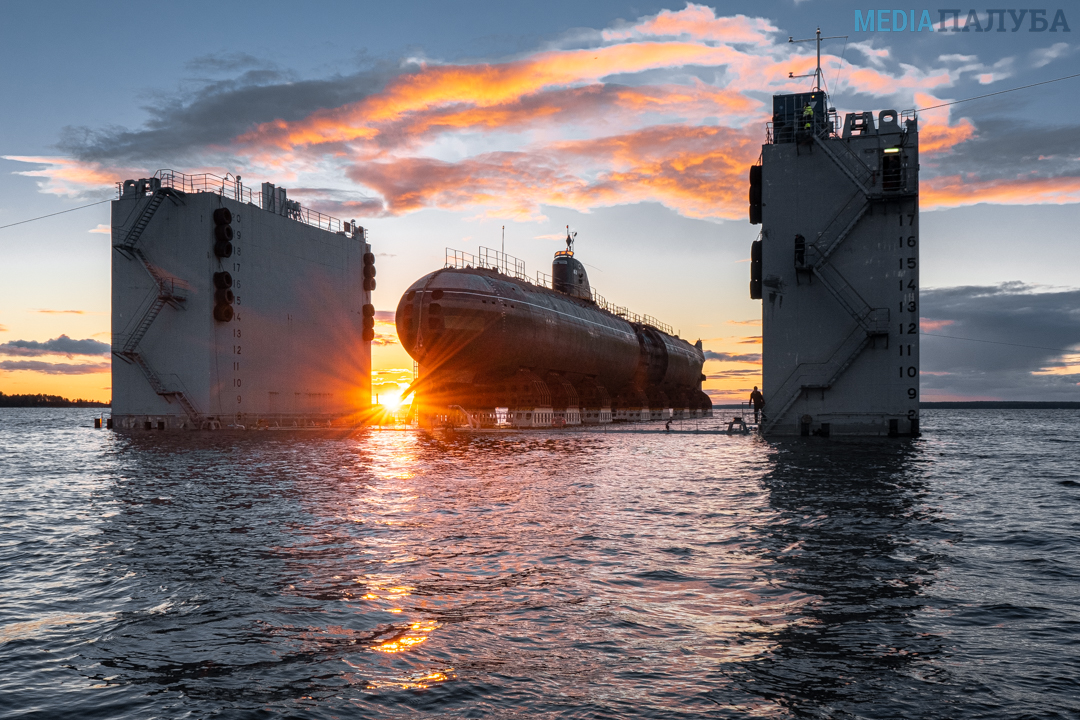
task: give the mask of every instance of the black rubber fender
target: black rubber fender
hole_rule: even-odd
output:
[[[235,235],[231,225],[216,225],[214,231],[215,242],[231,241]]]
[[[228,304],[217,304],[214,309],[214,319],[220,322],[228,322],[232,320],[234,316],[234,311],[232,306]]]

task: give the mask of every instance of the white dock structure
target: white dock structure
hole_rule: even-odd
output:
[[[770,435],[919,435],[919,273],[918,128],[915,114],[892,111],[847,113],[841,125],[824,92],[774,96],[774,112],[759,166],[750,169],[750,220],[761,223],[761,235],[752,248],[751,297],[762,299],[763,389],[766,405],[761,430]]]
[[[118,199],[112,203],[112,427],[124,430],[159,430],[322,426],[361,422],[371,405],[370,342],[374,335],[374,258],[363,228],[311,211],[288,199],[285,189],[264,183],[262,193],[253,193],[236,178],[160,171],[150,178],[118,183]]]

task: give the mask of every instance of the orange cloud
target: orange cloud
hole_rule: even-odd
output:
[[[985,203],[1012,205],[1043,204],[1068,204],[1080,202],[1080,177],[1037,178],[1033,177],[1010,178],[982,181],[975,177],[962,175],[951,175],[932,178],[920,182],[920,205],[925,209],[955,207]]]
[[[607,75],[639,73],[646,70],[694,65],[717,66],[746,60],[745,54],[725,46],[711,46],[690,42],[637,42],[590,49],[544,51],[527,59],[497,64],[425,66],[396,78],[380,93],[343,107],[317,111],[305,119],[292,123],[279,120],[263,124],[238,138],[239,142],[257,147],[271,146],[284,150],[301,146],[377,139],[381,133],[380,126],[417,114],[445,108],[498,108],[549,89],[596,82]],[[750,101],[744,98],[741,103],[749,107]]]
[[[933,320],[925,318],[920,318],[920,330],[939,330],[945,327],[953,324],[953,320]]]
[[[733,17],[717,18],[713,9],[706,6],[688,3],[685,9],[679,11],[663,10],[655,16],[628,28],[603,30],[602,37],[608,42],[646,37],[688,37],[698,40],[709,40],[733,43],[757,43],[769,41],[769,34],[779,30],[764,18],[749,18],[741,14]]]
[[[265,121],[240,136],[200,148],[211,171],[223,175],[212,159],[245,157],[245,176],[269,173],[306,202],[364,217],[403,214],[428,207],[458,211],[474,205],[492,216],[539,219],[542,204],[583,210],[623,203],[658,202],[688,217],[738,219],[745,217],[746,167],[758,157],[768,114],[764,93],[805,91],[806,79],[788,79],[788,72],[805,73],[814,67],[813,49],[789,46],[768,19],[743,16],[717,17],[713,8],[691,3],[681,10],[665,10],[624,26],[602,30],[600,47],[544,50],[503,61],[460,64],[415,64],[366,98],[337,107],[317,109],[301,119]],[[981,202],[1077,202],[1070,180],[1053,183],[1032,178],[981,182],[976,178],[927,178],[924,173],[924,208]],[[892,75],[884,69],[888,51],[863,48],[873,67],[844,64],[843,90],[890,98],[900,108],[938,104],[926,91],[952,85],[950,70],[902,65]],[[140,173],[72,159],[9,156],[16,160],[47,165],[21,174],[45,178],[45,192],[74,194]],[[932,158],[976,137],[976,127],[967,117],[951,121],[948,107],[921,113],[921,152]],[[316,175],[319,189],[327,187],[326,178],[343,176],[353,185],[347,190],[335,186],[336,202],[325,201],[326,191],[295,188]],[[719,80],[705,83],[683,68],[709,67]],[[821,60],[830,78],[842,60],[827,53]],[[652,84],[634,84],[647,72]]]
[[[955,146],[975,137],[975,126],[968,118],[960,118],[954,125],[949,122],[950,108],[936,108],[919,113],[919,151],[921,156],[931,156],[951,151]],[[917,92],[914,97],[917,106],[930,106],[940,104],[941,100],[927,94]]]
[[[3,156],[4,159],[20,162],[45,165],[45,169],[38,170],[18,171],[14,174],[45,179],[37,185],[46,193],[68,196],[76,196],[92,188],[106,188],[112,186],[117,180],[118,174],[115,168],[107,168],[100,163],[85,162],[69,158],[33,156]]]
[[[754,136],[724,127],[655,126],[638,132],[587,141],[553,143],[530,152],[489,153],[452,163],[426,158],[404,158],[396,161],[358,164],[350,169],[350,177],[373,188],[387,200],[387,209],[392,215],[429,207],[455,209],[468,205],[486,206],[496,215],[526,219],[538,219],[541,204],[588,210],[600,206],[647,201],[658,202],[691,217],[740,218],[745,210],[744,175],[761,150]],[[590,168],[607,168],[586,181]]]
[[[608,122],[651,112],[696,117],[727,115],[752,116],[762,111],[763,104],[738,92],[717,88],[696,80],[690,85],[641,86],[636,87],[614,86],[595,84],[580,88],[563,89],[515,99],[511,102],[489,107],[447,108],[408,116],[392,128],[384,127],[384,133],[399,138],[419,139],[435,132],[473,130],[514,130],[579,120],[598,119],[608,114]]]
[[[903,75],[896,76],[870,68],[850,68],[844,79],[845,84],[857,91],[880,96],[889,96],[897,94],[899,90],[911,90],[950,86],[953,82],[947,70],[937,70],[927,74],[911,66],[906,66]]]

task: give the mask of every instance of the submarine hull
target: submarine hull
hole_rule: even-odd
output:
[[[414,389],[424,424],[457,423],[484,426],[488,425],[543,426],[650,420],[711,413],[711,402],[701,390],[703,357],[701,349],[649,325],[632,323],[599,307],[592,300],[559,292],[487,268],[444,268],[422,277],[406,291],[396,310],[398,336],[421,370]]]

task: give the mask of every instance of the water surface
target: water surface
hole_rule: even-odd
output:
[[[469,437],[366,431],[339,438],[273,434],[124,436],[92,428],[93,410],[8,409],[0,418],[0,716],[21,718],[474,717],[1065,718],[1080,715],[1080,612],[1076,602],[1080,537],[1080,450],[1077,411],[926,411],[921,440],[800,439],[770,443],[751,436],[569,432]]]

